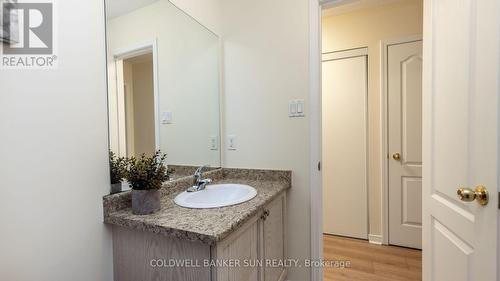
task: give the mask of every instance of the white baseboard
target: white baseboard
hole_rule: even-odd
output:
[[[383,243],[383,239],[381,235],[379,235],[369,234],[368,237],[369,239],[369,243],[378,245],[382,245]]]

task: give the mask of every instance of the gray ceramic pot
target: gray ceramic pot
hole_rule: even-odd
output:
[[[113,194],[118,193],[122,191],[122,183],[120,182],[121,183],[117,183],[111,184],[111,192],[109,193]]]
[[[159,190],[156,189],[152,190],[132,190],[132,210],[134,214],[140,215],[144,215],[153,213],[160,210],[160,194]]]

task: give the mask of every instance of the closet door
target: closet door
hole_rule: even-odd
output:
[[[358,49],[348,51],[323,54],[323,87],[322,91],[323,129],[323,183],[324,229],[325,233],[364,239],[368,239],[367,192],[367,49]]]

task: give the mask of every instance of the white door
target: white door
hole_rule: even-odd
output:
[[[366,116],[367,106],[367,48],[348,51],[323,54],[323,88],[322,92],[323,160],[323,219],[324,233],[367,239],[368,234],[367,201],[367,124]]]
[[[387,83],[388,105],[388,130],[389,176],[389,244],[421,249],[422,207],[422,68],[422,40],[417,41],[393,44],[387,45]]]
[[[500,0],[424,0],[424,43],[423,108],[423,272],[424,281],[498,281],[498,191],[499,69]],[[489,203],[483,206],[476,200],[469,202],[461,201],[456,195],[460,187],[474,188],[483,184],[489,191]]]

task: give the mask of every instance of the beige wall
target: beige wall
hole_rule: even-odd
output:
[[[323,52],[329,52],[362,47],[368,47],[368,91],[369,163],[368,173],[369,177],[369,233],[373,235],[380,235],[382,230],[381,217],[382,213],[381,174],[381,138],[380,107],[381,103],[380,80],[380,41],[384,40],[422,34],[422,0],[405,0],[399,2],[368,9],[354,11],[346,14],[324,17],[322,23],[322,32]]]
[[[224,37],[225,99],[224,103],[226,128],[225,134],[236,134],[238,148],[234,151],[224,150],[225,166],[230,167],[264,168],[269,169],[288,169],[293,171],[293,186],[288,195],[288,257],[296,259],[310,258],[310,200],[309,177],[309,113],[303,118],[288,118],[288,101],[294,99],[305,99],[308,106],[309,78],[308,66],[309,60],[309,2],[305,0],[296,1],[282,0],[228,0],[223,2],[221,17]],[[302,267],[289,269],[288,280],[299,281],[310,280],[310,269]]]
[[[136,63],[132,64],[133,82],[134,131],[134,146],[135,154],[139,155],[143,153],[150,155],[154,153],[155,147],[154,107],[153,76],[153,64],[151,60],[146,62]]]
[[[57,12],[56,21],[58,58],[59,68],[47,70],[0,70],[0,103],[3,107],[0,111],[0,179],[1,202],[0,207],[0,279],[22,281],[52,281],[61,280],[84,281],[113,281],[112,247],[110,229],[103,223],[102,196],[109,193],[110,187],[108,156],[105,56],[105,30],[104,7],[102,0],[65,0],[56,2]]]

